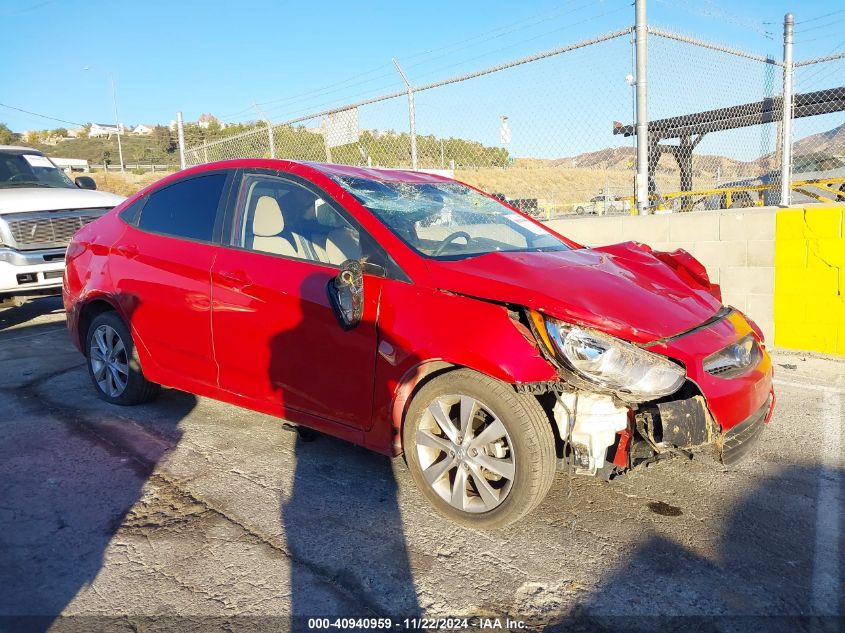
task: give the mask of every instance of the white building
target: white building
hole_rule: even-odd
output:
[[[225,129],[226,124],[222,122],[213,115],[204,113],[200,115],[197,121],[197,125],[201,128],[208,129],[212,123],[216,123],[221,129]]]
[[[89,138],[102,137],[109,137],[114,134],[124,135],[125,132],[123,124],[110,124],[92,123],[88,134]]]
[[[133,128],[131,132],[132,135],[147,136],[151,135],[155,126],[151,124],[139,124]]]

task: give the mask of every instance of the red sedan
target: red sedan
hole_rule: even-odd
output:
[[[610,478],[638,464],[709,447],[727,464],[743,456],[770,418],[774,404],[771,362],[758,327],[738,310],[725,306],[701,264],[684,251],[658,252],[636,242],[586,249],[475,188],[436,175],[272,160],[239,160],[210,164],[177,173],[145,189],[77,233],[67,251],[64,298],[71,338],[87,358],[90,376],[100,398],[125,406],[150,400],[165,385],[281,417],[392,456],[404,454],[415,482],[434,507],[454,520],[477,527],[499,527],[521,518],[543,499],[558,467]]]

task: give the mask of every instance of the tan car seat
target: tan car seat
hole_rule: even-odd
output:
[[[304,257],[302,249],[295,235],[291,235],[291,239],[281,236],[285,226],[284,216],[276,199],[267,195],[263,195],[258,198],[253,219],[252,228],[254,235],[252,246],[252,250],[294,257]]]
[[[329,264],[338,265],[349,259],[360,259],[362,255],[358,232],[346,223],[330,205],[324,203],[316,205],[316,215],[320,224],[327,227],[335,227],[328,233],[325,243],[325,249],[320,249],[319,255],[321,260]]]

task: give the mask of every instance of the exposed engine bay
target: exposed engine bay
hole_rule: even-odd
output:
[[[573,468],[576,474],[598,476],[609,479],[637,466],[674,456],[692,459],[695,453],[712,448],[716,457],[726,464],[734,463],[744,455],[756,437],[772,404],[771,398],[753,417],[723,434],[707,408],[705,399],[690,384],[670,398],[648,403],[635,404],[624,402],[613,396],[580,389],[561,381],[518,385],[517,391],[542,396],[550,410],[560,443],[559,469]]]

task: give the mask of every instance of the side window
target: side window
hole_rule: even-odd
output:
[[[294,182],[270,175],[246,174],[242,179],[237,201],[235,229],[235,244],[246,249],[334,265],[338,265],[349,259],[359,259],[363,256],[360,232],[332,205],[310,190]]]
[[[178,182],[150,194],[146,203],[143,207],[137,224],[140,229],[193,240],[212,241],[218,206],[227,176],[223,173],[215,173]]]
[[[126,222],[134,226],[138,226],[139,215],[148,198],[147,196],[143,196],[129,205],[120,212],[120,217]]]

